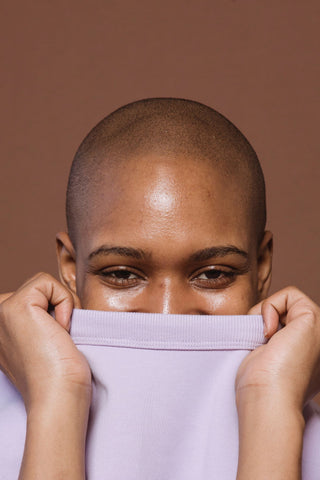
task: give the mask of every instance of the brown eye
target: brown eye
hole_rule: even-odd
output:
[[[203,279],[216,279],[222,276],[226,272],[223,272],[219,270],[211,270],[204,272],[198,276],[198,278]]]
[[[130,272],[126,270],[117,270],[119,271],[110,272],[109,275],[117,279],[127,280],[130,279],[137,277],[131,272]]]
[[[231,284],[235,280],[237,273],[231,270],[225,270],[217,268],[211,268],[200,272],[191,279],[191,280],[194,285],[201,288],[210,288],[214,289],[225,288]]]
[[[139,275],[127,269],[123,268],[116,268],[118,269],[107,270],[103,270],[99,273],[103,278],[105,282],[111,286],[122,287],[129,287],[137,285],[143,278]]]

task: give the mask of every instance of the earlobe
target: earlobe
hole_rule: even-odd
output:
[[[271,282],[272,265],[273,245],[273,236],[271,231],[265,231],[264,236],[259,248],[258,257],[258,289],[260,300],[267,298]]]
[[[76,256],[74,248],[68,234],[65,232],[59,232],[56,236],[56,249],[58,264],[60,280],[62,284],[68,288],[71,292],[74,298],[74,303],[76,308],[81,308],[79,299],[76,292]]]

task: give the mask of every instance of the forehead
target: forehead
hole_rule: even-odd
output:
[[[96,192],[92,192],[92,207],[89,207],[89,216],[86,220],[88,234],[82,237],[81,244],[87,250],[93,249],[106,241],[127,244],[139,244],[153,241],[184,246],[187,242],[191,248],[206,248],[207,244],[234,244],[244,249],[248,249],[251,236],[251,223],[244,192],[240,180],[225,173],[205,160],[183,156],[168,157],[153,154],[128,159],[108,168],[101,177],[99,186]]]

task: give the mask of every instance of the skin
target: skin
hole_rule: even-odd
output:
[[[259,243],[239,185],[204,163],[190,159],[142,158],[130,161],[125,168],[112,171],[94,204],[91,215],[78,239],[76,252],[66,232],[57,234],[57,247],[61,284],[46,274],[39,274],[28,281],[15,293],[4,296],[0,308],[0,366],[20,391],[25,402],[28,422],[25,451],[19,478],[25,480],[67,478],[75,480],[85,479],[84,451],[91,392],[90,369],[85,359],[75,347],[68,333],[72,307],[106,310],[195,314],[230,314],[263,313],[266,336],[272,337],[268,343],[249,354],[240,367],[235,384],[239,423],[240,447],[237,480],[283,479],[298,480],[301,476],[301,455],[304,424],[302,409],[305,402],[320,389],[320,310],[310,299],[296,289],[289,287],[267,298],[271,275],[272,237],[267,231]],[[55,306],[56,321],[46,313],[49,303]],[[276,334],[279,319],[286,326]],[[225,247],[239,250],[232,252]]]
[[[270,281],[272,249],[272,235],[267,231],[259,247],[254,233],[251,220],[242,197],[241,189],[235,181],[224,177],[204,162],[200,167],[193,159],[163,159],[146,157],[138,160],[134,158],[123,167],[113,172],[106,181],[99,203],[95,207],[94,217],[87,227],[90,235],[79,235],[76,254],[67,234],[63,233],[58,234],[58,256],[62,281],[79,298],[82,308],[105,310],[197,314],[212,314],[247,313],[250,307],[266,296]],[[141,258],[137,258],[128,252],[106,251],[103,247],[130,247],[141,252]],[[204,254],[195,259],[195,253],[215,248],[221,251]],[[222,247],[234,247],[243,253],[221,252]]]

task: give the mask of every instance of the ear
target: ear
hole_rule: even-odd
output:
[[[56,249],[58,264],[59,274],[61,283],[72,293],[74,300],[74,304],[75,308],[81,308],[80,300],[76,292],[76,256],[74,248],[68,234],[65,232],[59,232],[56,236]]]
[[[259,247],[258,254],[258,292],[260,301],[267,297],[271,282],[272,265],[273,245],[273,234],[269,231],[265,231],[264,236]]]

